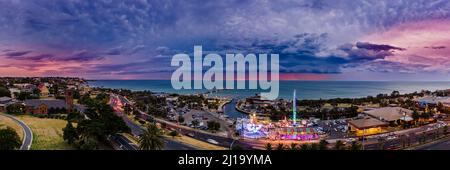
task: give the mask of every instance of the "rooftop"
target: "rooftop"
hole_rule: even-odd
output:
[[[0,102],[8,102],[12,100],[12,98],[8,97],[0,97]]]
[[[398,120],[408,116],[411,117],[413,112],[412,110],[406,109],[399,107],[382,107],[384,108],[379,108],[371,110],[370,110],[363,112],[375,118],[382,119],[380,120],[393,121]]]
[[[446,104],[450,104],[450,97],[432,97],[428,96],[430,97],[425,97],[418,99],[418,102],[422,103],[431,104],[436,104],[440,102],[441,103]]]
[[[24,102],[26,106],[30,106],[36,108],[43,104],[47,105],[50,108],[67,108],[66,102],[63,100],[47,100],[35,99],[31,99],[29,100],[25,100]]]
[[[386,126],[389,124],[387,123],[374,118],[368,117],[364,117],[366,118],[360,119],[349,121],[349,125],[350,124],[355,127],[359,129],[366,129],[375,127]]]

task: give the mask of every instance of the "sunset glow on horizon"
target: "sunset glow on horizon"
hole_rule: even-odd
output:
[[[420,80],[441,81],[450,80],[450,2],[425,0],[412,2],[395,0],[370,1],[366,3],[347,0],[331,1],[321,1],[307,0],[274,2],[268,1],[249,1],[242,3],[231,1],[210,2],[196,1],[48,1],[42,2],[5,0],[0,2],[0,63],[0,76],[62,76],[81,77],[89,79],[170,79],[170,75],[176,68],[170,66],[171,57],[178,53],[192,53],[194,45],[204,45],[204,51],[217,53],[223,56],[228,52],[255,53],[271,53],[280,55],[280,80]]]

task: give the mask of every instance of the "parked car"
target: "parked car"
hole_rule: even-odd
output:
[[[218,142],[212,139],[207,139],[207,142],[217,145],[220,144]]]

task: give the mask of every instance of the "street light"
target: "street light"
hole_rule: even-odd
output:
[[[363,129],[363,133],[362,146],[362,150],[364,150],[364,146],[365,134],[366,129]]]

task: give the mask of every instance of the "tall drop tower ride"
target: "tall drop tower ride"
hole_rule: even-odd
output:
[[[296,125],[296,119],[297,121],[296,117],[297,113],[296,112],[296,91],[294,88],[293,97],[293,107],[292,105],[293,109],[291,110],[293,110],[292,114],[293,125]]]

